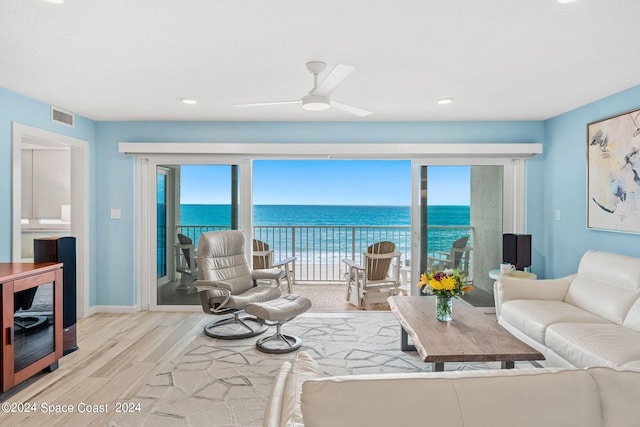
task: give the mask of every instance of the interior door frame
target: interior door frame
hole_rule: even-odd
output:
[[[90,181],[89,170],[89,142],[53,132],[13,122],[12,127],[12,262],[21,262],[21,192],[22,188],[21,175],[22,142],[26,139],[36,139],[40,144],[56,147],[69,147],[71,158],[71,217],[70,234],[76,237],[77,281],[76,287],[77,297],[76,310],[78,318],[86,317],[89,313],[90,266],[89,215],[89,185]]]

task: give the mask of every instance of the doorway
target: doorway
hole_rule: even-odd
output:
[[[81,318],[87,316],[89,305],[89,201],[89,142],[82,140],[13,122],[12,127],[12,262],[20,262],[27,257],[23,256],[23,246],[33,244],[28,237],[23,243],[22,227],[23,223],[23,204],[22,200],[23,188],[23,150],[33,149],[34,147],[68,154],[69,203],[59,203],[60,208],[45,206],[44,222],[53,222],[53,224],[41,224],[50,227],[57,226],[62,228],[65,234],[76,237],[77,269],[77,316]],[[40,165],[39,167],[57,168],[56,163],[49,165]],[[24,255],[30,255],[27,250]]]
[[[252,161],[272,159],[325,159],[329,158],[352,159],[410,159],[412,163],[411,206],[411,273],[415,278],[420,272],[420,238],[419,197],[420,193],[419,170],[420,165],[500,165],[504,166],[503,187],[503,232],[524,232],[524,159],[541,152],[541,144],[367,144],[367,154],[363,154],[363,144],[220,144],[120,143],[120,152],[137,157],[137,205],[139,232],[136,237],[137,257],[137,287],[142,309],[181,310],[178,306],[159,306],[149,303],[147,291],[150,283],[155,284],[156,266],[154,251],[156,247],[156,218],[148,212],[155,212],[156,194],[156,166],[163,164],[185,164],[222,163],[239,165],[239,228],[247,233],[252,227]],[[411,286],[410,293],[417,293],[417,287]]]
[[[493,307],[492,281],[486,273],[501,262],[501,247],[503,224],[503,165],[493,165],[470,166],[464,165],[421,165],[420,170],[420,224],[422,239],[420,247],[420,271],[427,271],[445,269],[456,269],[463,276],[466,284],[474,286],[474,291],[461,297],[475,306]]]
[[[151,297],[156,306],[170,307],[199,306],[200,300],[195,288],[195,281],[197,277],[197,249],[199,236],[204,232],[216,230],[238,228],[238,166],[231,164],[164,164],[156,166],[156,292]]]
[[[498,266],[501,261],[503,233],[509,232],[523,223],[523,207],[520,202],[524,192],[522,163],[508,159],[469,159],[465,160],[443,160],[414,161],[414,184],[417,190],[414,206],[414,261],[416,266],[411,273],[418,274],[432,269],[455,268],[463,273],[468,283],[474,285],[474,290],[462,297],[477,307],[493,307],[493,281],[487,273]],[[440,223],[443,216],[447,218],[447,227]],[[451,264],[455,259],[456,265]]]

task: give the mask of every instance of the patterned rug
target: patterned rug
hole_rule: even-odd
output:
[[[202,335],[194,339],[171,363],[161,368],[135,396],[134,401],[141,403],[142,412],[135,414],[118,414],[109,422],[111,426],[260,426],[274,377],[284,361],[294,359],[295,353],[279,355],[260,353],[255,347],[256,337],[239,340],[221,340]],[[325,316],[316,313],[299,317],[283,327],[283,332],[301,337],[304,341],[301,349],[310,353],[317,361],[327,376],[334,375],[431,371],[431,364],[423,362],[416,352],[400,352],[400,327],[392,313],[374,313],[353,315]],[[499,363],[446,363],[445,370],[465,370],[499,368]],[[522,367],[532,367],[527,362],[516,364]]]

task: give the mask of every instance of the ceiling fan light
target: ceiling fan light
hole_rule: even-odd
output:
[[[316,111],[325,110],[329,108],[330,107],[328,104],[320,102],[310,102],[302,105],[305,110]]]
[[[302,107],[306,110],[314,111],[325,110],[330,108],[329,100],[327,97],[316,95],[307,95],[302,98]]]

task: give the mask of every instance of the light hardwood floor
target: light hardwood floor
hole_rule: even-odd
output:
[[[105,426],[115,414],[116,404],[126,402],[145,384],[147,379],[157,368],[174,359],[193,338],[202,333],[203,326],[213,318],[200,312],[141,312],[133,314],[97,314],[78,321],[78,350],[62,358],[56,371],[36,376],[6,393],[0,395],[0,402],[27,404],[36,412],[8,413],[0,410],[0,425],[30,426]],[[377,311],[359,311],[344,301],[344,286],[312,286],[298,285],[293,292],[308,296],[314,304],[309,315],[373,315]],[[76,412],[72,414],[59,413],[47,414],[43,412],[43,405],[71,405]],[[77,413],[79,404],[108,405],[107,413]],[[61,410],[62,406],[53,408]]]
[[[0,425],[25,426],[104,426],[115,413],[118,404],[128,401],[158,367],[174,358],[196,335],[201,334],[204,324],[211,319],[203,313],[141,312],[134,314],[97,314],[78,321],[78,350],[62,358],[56,371],[38,376],[1,395],[2,409],[0,413]],[[107,411],[95,413],[79,413],[79,411],[93,408],[83,405],[103,405],[95,409]],[[7,403],[16,403],[13,409],[21,409],[20,413],[7,413]],[[59,412],[71,408],[75,413],[45,413],[50,408]],[[30,412],[26,412],[21,404],[26,404]]]

